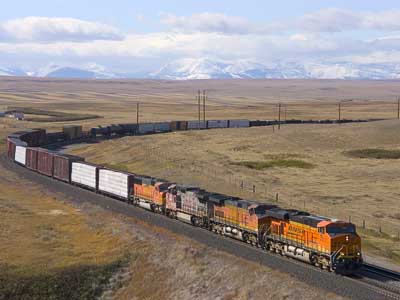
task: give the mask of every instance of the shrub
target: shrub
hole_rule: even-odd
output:
[[[358,150],[353,150],[345,152],[345,154],[352,157],[361,158],[382,159],[400,159],[400,150],[396,150],[376,149],[360,149]]]
[[[265,161],[247,161],[236,163],[238,165],[247,167],[251,169],[260,170],[276,167],[284,168],[287,167],[296,168],[309,169],[314,167],[314,165],[310,163],[301,160],[293,159],[273,159],[275,160]]]

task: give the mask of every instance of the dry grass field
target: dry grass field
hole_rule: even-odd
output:
[[[85,157],[89,161],[125,170],[167,179],[172,181],[197,185],[213,191],[235,195],[249,199],[256,199],[275,203],[278,193],[278,205],[310,211],[319,214],[351,221],[357,224],[364,237],[366,252],[378,253],[400,263],[400,243],[398,236],[400,229],[399,181],[400,175],[400,160],[355,158],[345,154],[349,150],[371,148],[400,149],[400,122],[396,120],[360,124],[283,126],[281,130],[273,132],[271,128],[223,129],[218,130],[183,132],[141,137],[127,137],[98,144],[73,148],[69,152]],[[267,168],[260,170],[248,167],[242,164],[249,161],[258,164],[267,163]]]
[[[338,296],[302,283],[288,275],[235,257],[212,249],[159,228],[142,223],[134,219],[115,215],[108,211],[88,204],[80,206],[73,205],[64,195],[51,193],[41,186],[35,186],[30,182],[0,167],[0,184],[1,188],[0,205],[0,299],[103,299],[116,299],[120,300],[139,299],[298,299],[342,299]],[[1,137],[5,135],[4,129],[0,129]],[[1,151],[4,151],[4,145],[0,145]]]
[[[185,81],[125,80],[117,81],[99,80],[93,81],[73,80],[2,78],[0,82],[0,110],[9,106],[23,106],[76,114],[95,114],[103,117],[103,119],[78,121],[88,127],[93,125],[128,122],[136,122],[136,103],[140,101],[140,122],[197,119],[197,102],[194,97],[198,89],[207,89],[208,98],[206,119],[221,118],[278,119],[278,103],[282,103],[282,118],[317,119],[338,118],[338,102],[342,101],[342,118],[393,118],[397,116],[397,98],[400,94],[400,86],[398,81],[356,81],[322,80],[211,80]],[[37,123],[41,126],[56,126],[56,124],[47,124]]]
[[[400,261],[400,242],[396,239],[400,228],[399,181],[400,160],[358,158],[349,156],[345,151],[372,148],[400,150],[400,121],[389,120],[371,123],[331,125],[286,125],[279,131],[270,127],[184,132],[138,137],[131,137],[71,148],[69,152],[83,156],[90,161],[175,181],[199,185],[210,190],[273,202],[278,192],[278,205],[303,209],[327,216],[353,220],[363,237],[365,253],[378,257],[387,262]],[[80,271],[76,266],[87,266],[101,276],[93,279],[101,286],[101,278],[120,276],[128,278],[123,288],[109,287],[104,299],[114,296],[118,299],[151,299],[166,295],[170,299],[196,298],[201,299],[215,299],[217,293],[227,299],[265,298],[266,291],[275,290],[270,299],[332,297],[298,282],[287,276],[208,249],[187,240],[129,220],[123,220],[94,207],[73,207],[60,195],[52,195],[19,179],[0,169],[0,207],[2,232],[0,246],[2,253],[0,265],[15,278],[54,275],[67,270]],[[95,114],[103,118],[76,122],[31,122],[0,119],[0,136],[25,128],[43,127],[56,132],[65,124],[82,124],[87,128],[103,124],[136,122],[136,103],[140,101],[140,122],[198,118],[195,93],[199,89],[208,89],[207,119],[222,118],[277,119],[277,103],[286,103],[286,118],[316,119],[337,118],[337,102],[342,99],[342,118],[395,118],[397,106],[395,99],[400,93],[399,81],[362,81],[248,80],[188,81],[182,82],[141,80],[109,81],[89,81],[1,78],[0,83],[0,110],[12,105],[75,114]],[[165,285],[154,288],[152,277],[138,275],[147,272],[159,278],[169,278]],[[170,274],[180,256],[188,260],[179,271]],[[219,285],[225,272],[231,274],[232,286]],[[240,288],[246,279],[256,294]],[[215,282],[210,280],[206,288],[197,284],[206,278],[216,278]],[[158,258],[154,261],[147,258],[149,253]],[[165,248],[178,253],[177,257],[171,255]],[[203,249],[207,255],[199,255],[198,248]],[[280,282],[281,290],[274,289]],[[168,264],[164,268],[159,261]],[[244,278],[245,273],[254,275]],[[1,138],[0,147],[5,148]]]

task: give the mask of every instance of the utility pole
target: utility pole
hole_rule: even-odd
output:
[[[286,123],[287,117],[287,106],[285,103],[285,107],[284,105],[285,108],[284,113],[284,119]]]
[[[137,112],[137,126],[139,126],[139,101],[137,104],[137,110],[136,108]]]
[[[400,119],[400,97],[398,97],[397,100],[398,100],[397,111],[397,118]]]
[[[281,103],[279,103],[278,106],[279,109],[277,110],[279,110],[278,115],[278,130],[280,130],[281,120]]]
[[[203,121],[205,123],[203,123],[205,127],[206,121],[206,90],[203,90]]]
[[[201,127],[201,92],[202,91],[198,90],[198,96],[197,94],[198,102],[198,129],[202,128]]]
[[[338,107],[338,120],[340,124],[341,122],[341,102],[339,102]]]

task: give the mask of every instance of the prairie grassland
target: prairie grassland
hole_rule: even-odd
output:
[[[87,127],[102,124],[136,122],[136,103],[140,101],[140,122],[197,119],[199,114],[195,97],[198,89],[207,89],[208,98],[206,108],[206,119],[235,118],[260,119],[278,119],[278,102],[283,104],[281,114],[282,119],[338,119],[338,102],[342,101],[342,118],[395,118],[397,114],[397,97],[400,93],[400,86],[397,81],[352,81],[330,80],[214,80],[180,81],[130,80],[99,80],[95,81],[73,80],[10,78],[1,78],[0,83],[0,109],[10,106],[22,106],[74,114],[95,114],[104,117],[99,120],[84,120],[79,122]],[[41,123],[40,126],[54,127],[58,125]],[[38,126],[38,123],[28,122],[25,126]],[[67,124],[72,122],[61,122]]]
[[[400,246],[396,236],[400,228],[399,194],[399,161],[352,158],[346,155],[345,151],[375,148],[399,151],[399,123],[393,120],[378,123],[360,124],[283,126],[281,130],[273,132],[271,128],[230,129],[195,132],[185,132],[139,137],[128,137],[99,144],[73,148],[72,152],[85,157],[90,161],[179,182],[199,185],[209,190],[272,202],[279,192],[278,205],[303,209],[332,217],[349,218],[360,226],[365,219],[367,229],[358,228],[363,236],[365,252],[398,261]],[[176,82],[170,81],[135,80],[96,81],[2,78],[0,82],[0,111],[9,106],[21,106],[58,112],[100,115],[102,119],[55,123],[16,121],[5,118],[0,119],[0,136],[26,128],[43,127],[50,131],[59,131],[63,124],[82,124],[87,129],[93,126],[136,122],[136,103],[140,102],[140,122],[197,119],[198,115],[195,93],[199,89],[208,89],[207,119],[245,118],[250,119],[278,119],[278,102],[286,104],[282,109],[282,119],[336,119],[338,115],[338,100],[342,100],[342,118],[395,118],[397,106],[395,99],[400,93],[398,81],[271,80],[209,80]],[[52,198],[42,202],[43,191],[33,192],[2,176],[0,182],[2,192],[8,193],[6,200],[30,201],[31,209],[67,211],[80,221],[74,221],[88,236],[94,233],[85,224],[102,219],[103,215],[86,216],[73,208],[53,208],[58,202]],[[167,275],[171,278],[164,292],[155,288],[154,293],[172,295],[182,277],[173,276],[160,266],[171,259],[170,270],[175,268],[171,256],[166,256],[159,266],[142,253],[160,253],[160,243],[156,241],[141,247],[133,241],[132,250],[140,258],[132,264],[161,277]],[[22,268],[30,266],[40,252],[35,247],[41,243],[35,240],[42,221],[51,227],[58,222],[58,218],[71,220],[68,215],[46,216],[32,219],[32,228],[19,227],[14,229],[21,234],[27,232],[25,248],[29,250],[7,259],[12,264],[16,263],[26,256]],[[267,162],[280,159],[302,161],[313,166],[312,168],[275,167],[258,170],[235,164],[242,161]],[[78,263],[79,255],[58,255],[66,246],[62,245],[46,252],[53,263],[63,269],[71,264],[70,258]],[[211,262],[207,267],[202,257],[184,292],[213,271],[218,272]],[[129,295],[135,291],[152,291],[151,278],[146,276],[141,280],[131,281],[126,293],[121,292],[121,298],[130,299]],[[304,288],[291,279],[274,274],[256,288],[275,290],[278,284],[270,278],[277,277],[288,286]],[[104,255],[117,261],[124,256],[95,239]],[[20,224],[19,209],[15,208],[14,217],[2,220],[9,228]],[[305,291],[294,294],[289,289],[278,291],[277,297],[303,295]],[[59,235],[59,241],[74,235],[67,225]],[[237,261],[233,258],[218,258],[226,262],[224,273],[230,273],[227,268]],[[246,271],[232,274],[241,280],[254,280],[253,276],[242,278]],[[82,254],[93,247],[84,241],[80,247]],[[163,245],[164,249],[182,247],[180,239],[173,246]],[[192,261],[197,261],[186,249],[182,255]],[[124,248],[126,235],[117,234],[116,239],[124,237],[120,249]],[[207,298],[204,290],[199,288],[199,298]],[[245,298],[238,290],[232,299]],[[90,260],[83,254],[82,265]],[[252,268],[243,262],[239,267],[244,268]],[[4,140],[0,138],[0,148],[4,148]],[[223,288],[221,284],[214,287],[219,291]],[[134,232],[140,232],[141,225]],[[253,184],[257,190],[253,194]],[[315,292],[306,286],[307,291]]]
[[[265,299],[342,299],[337,296],[307,285],[287,275],[209,248],[196,242],[131,218],[122,217],[92,205],[73,206],[63,195],[52,193],[0,167],[0,253],[0,299],[147,299]],[[0,129],[0,134],[4,137],[4,132]]]
[[[51,193],[0,167],[0,229],[0,299],[93,299],[99,296],[103,299],[214,299],[288,299],[342,299],[335,295],[302,283],[287,275],[214,250],[156,227],[132,219],[122,218],[92,205],[74,206],[62,195]],[[1,142],[6,134],[16,130],[14,121],[3,119],[0,130]],[[5,151],[4,142],[0,146],[0,152]]]
[[[391,150],[400,150],[400,121],[393,120],[369,123],[330,125],[284,125],[281,130],[273,132],[271,128],[223,129],[217,130],[178,132],[152,136],[130,137],[104,142],[100,144],[72,148],[71,153],[83,156],[89,161],[101,164],[106,163],[111,166],[137,173],[149,175],[177,182],[197,185],[214,191],[262,201],[275,202],[278,192],[278,205],[305,210],[319,214],[351,221],[357,224],[364,238],[367,252],[376,253],[380,248],[385,256],[400,262],[400,242],[398,236],[400,229],[399,183],[400,173],[400,160],[384,159],[356,158],[346,155],[346,151],[369,148],[381,148]],[[245,166],[249,162],[256,162],[256,167]],[[269,168],[257,168],[261,163]],[[362,228],[365,221],[366,230]],[[288,163],[295,160],[296,164]]]

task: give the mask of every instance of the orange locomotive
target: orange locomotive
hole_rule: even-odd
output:
[[[350,273],[362,266],[361,245],[361,239],[357,234],[354,225],[347,222],[332,220],[328,218],[313,215],[303,212],[295,210],[286,210],[278,208],[274,208],[265,213],[271,219],[270,226],[262,239],[262,241],[266,248],[272,251],[310,263],[320,267],[324,269],[333,270],[338,273]]]
[[[148,177],[141,177],[137,176],[134,178],[133,195],[133,204],[137,205],[149,210],[161,213],[163,213],[165,209],[166,195],[168,188],[171,184],[167,182]]]
[[[211,222],[211,230],[255,245],[259,245],[259,241],[258,237],[269,227],[270,219],[265,214],[266,210],[277,207],[273,205],[263,204],[251,201],[238,199],[239,198],[228,198],[218,194],[211,194],[209,197],[209,203],[213,203],[213,213],[210,218]]]

